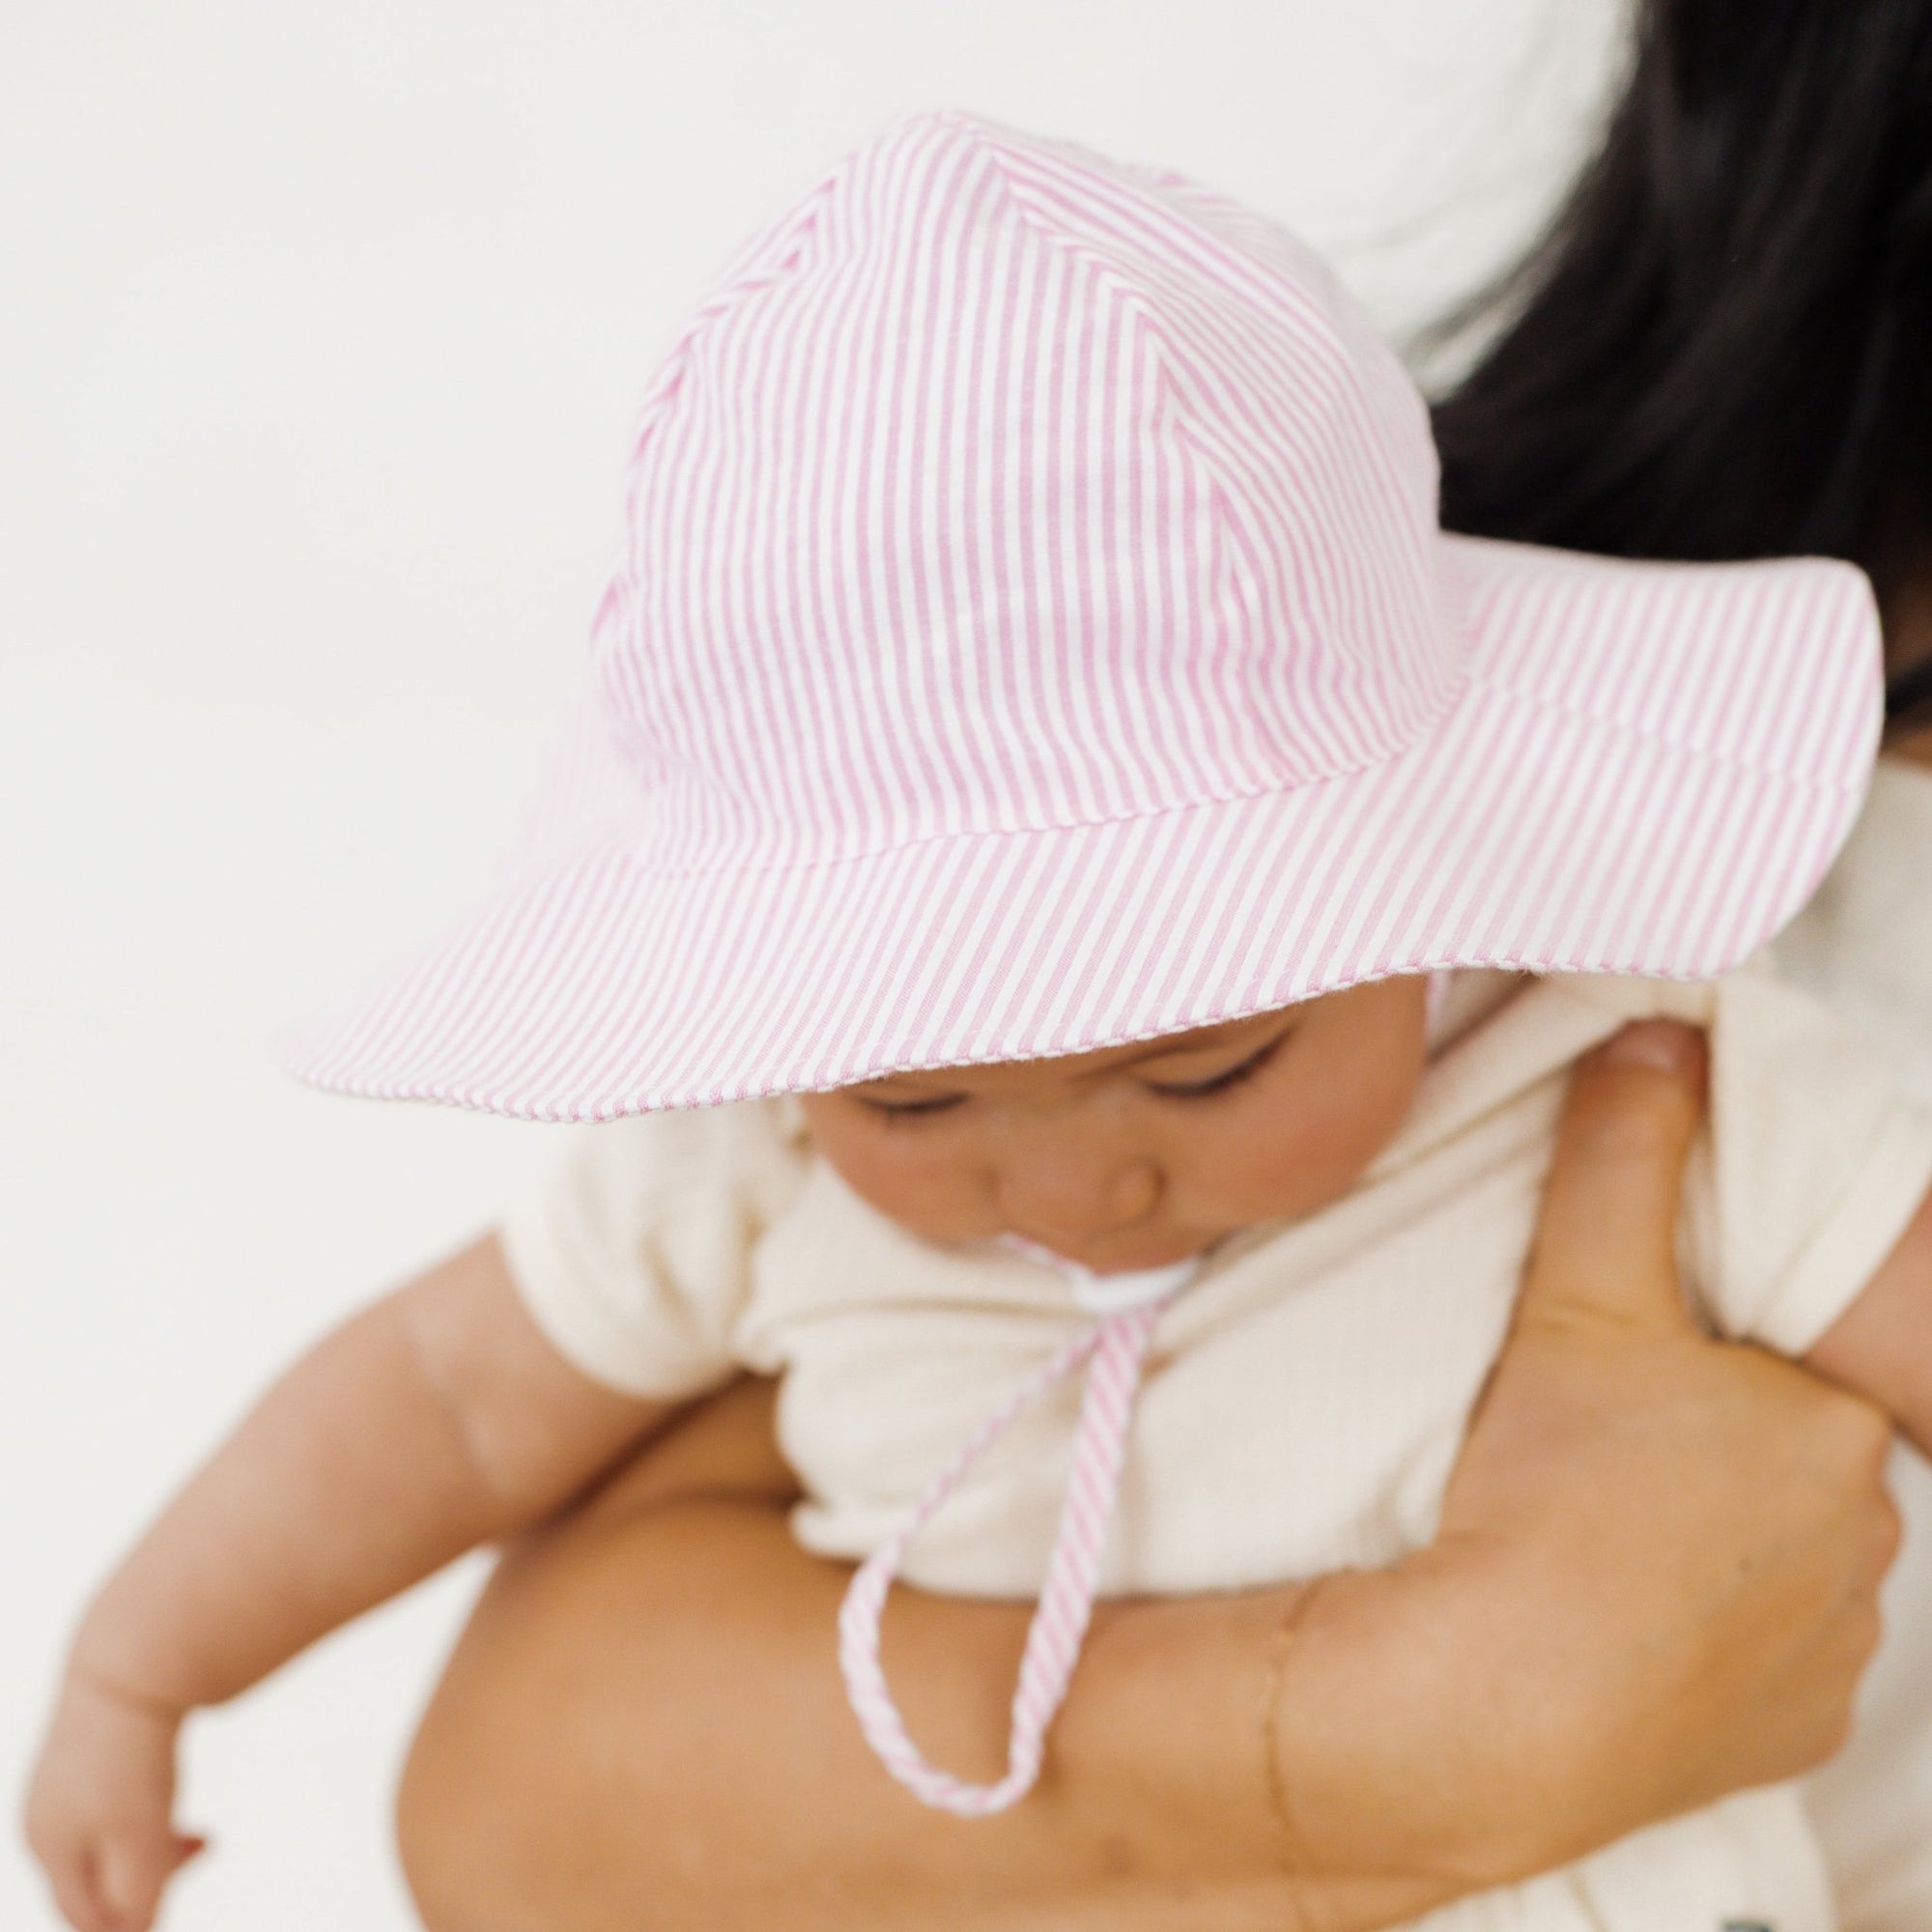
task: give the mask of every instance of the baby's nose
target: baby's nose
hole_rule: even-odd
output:
[[[1000,1170],[999,1206],[1011,1231],[1057,1250],[1131,1226],[1151,1213],[1159,1196],[1159,1173],[1151,1161],[1136,1155],[1113,1156],[1083,1150],[1015,1148]]]

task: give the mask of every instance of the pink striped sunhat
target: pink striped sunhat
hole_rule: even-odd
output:
[[[290,1042],[293,1069],[327,1088],[549,1119],[586,1119],[845,1084],[896,1069],[1071,1053],[1280,1007],[1360,980],[1462,964],[1706,978],[1738,963],[1804,903],[1854,821],[1877,741],[1877,622],[1863,578],[1836,562],[1645,566],[1443,535],[1426,408],[1400,364],[1322,265],[1274,224],[1199,186],[954,113],[906,118],[850,156],[741,253],[686,327],[649,389],[630,465],[624,547],[595,622],[590,677],[522,850],[489,899],[449,937]]]

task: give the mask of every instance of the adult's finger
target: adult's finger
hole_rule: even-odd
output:
[[[1707,1055],[1701,1032],[1672,1021],[1647,1020],[1633,1024],[1578,1062],[1571,1076],[1518,1316],[1519,1322],[1584,1320],[1643,1326],[1687,1326],[1675,1264],[1675,1235],[1685,1165],[1701,1118]]]

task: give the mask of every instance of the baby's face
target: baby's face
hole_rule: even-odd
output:
[[[1014,1234],[1100,1273],[1146,1269],[1186,1259],[1245,1227],[1308,1214],[1347,1190],[1406,1117],[1425,1059],[1425,980],[1413,976],[1363,985],[1273,1012],[1084,1055],[902,1074],[803,1098],[815,1146],[859,1195],[901,1226],[936,1243],[964,1244]]]

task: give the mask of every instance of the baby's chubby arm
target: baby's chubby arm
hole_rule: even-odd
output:
[[[626,1397],[591,1381],[555,1352],[524,1310],[496,1237],[488,1236],[357,1314],[296,1362],[176,1497],[100,1590],[82,1620],[28,1796],[27,1833],[70,1921],[82,1932],[136,1932],[150,1924],[165,1880],[198,1846],[171,1827],[175,1737],[188,1710],[234,1697],[315,1640],[477,1545],[506,1536],[549,1515],[670,1412],[669,1406]]]
[[[1881,1406],[1922,1452],[1932,1457],[1932,1192],[1928,1192],[1884,1264],[1860,1295],[1813,1346],[1806,1358],[1810,1366]]]

